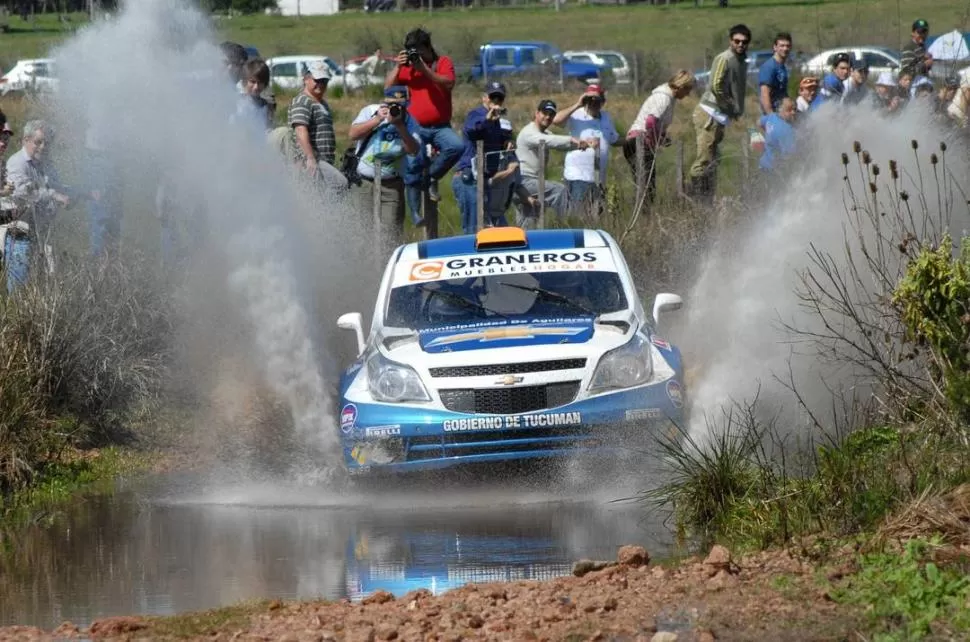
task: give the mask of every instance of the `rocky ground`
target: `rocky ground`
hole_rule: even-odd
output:
[[[831,601],[817,578],[825,576],[803,556],[785,550],[733,559],[728,550],[716,545],[704,559],[692,558],[671,567],[651,565],[647,552],[638,546],[621,547],[616,562],[577,561],[573,576],[553,580],[471,585],[436,596],[422,589],[398,598],[380,591],[355,604],[349,601],[286,603],[276,601],[194,615],[169,618],[116,617],[99,620],[83,631],[67,622],[53,632],[27,627],[0,628],[1,640],[79,639],[128,640],[182,637],[211,640],[373,641],[378,640],[456,641],[461,640],[623,640],[651,642],[730,640],[826,640],[857,639],[859,615]],[[842,570],[828,572],[828,578],[836,581]]]

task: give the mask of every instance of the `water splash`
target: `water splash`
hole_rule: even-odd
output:
[[[888,177],[888,161],[895,158],[906,170],[901,179],[903,188],[915,195],[921,191],[915,155],[928,173],[930,153],[939,151],[939,141],[953,137],[932,120],[927,110],[914,108],[892,119],[862,108],[847,114],[827,107],[801,126],[797,166],[792,174],[775,182],[767,205],[741,217],[741,224],[716,242],[690,292],[688,319],[678,339],[695,362],[691,435],[701,443],[707,438],[709,425],[723,418],[723,408],[754,401],[786,431],[804,427],[804,415],[790,388],[794,385],[807,408],[822,417],[831,409],[833,394],[865,388],[858,369],[846,363],[821,359],[816,345],[807,345],[803,332],[821,331],[822,320],[799,295],[802,276],[813,266],[812,251],[828,255],[843,269],[848,251],[858,257],[861,239],[872,244],[876,232],[870,223],[852,212],[852,191],[858,203],[870,198],[868,180],[858,170],[852,143],[858,141],[882,167],[883,178]],[[954,193],[945,194],[938,205],[935,180],[931,174],[924,176],[923,189],[931,197],[926,204],[927,219],[941,219],[940,209],[961,201]],[[951,139],[946,169],[955,177],[968,177],[965,148]],[[958,235],[969,224],[966,208],[941,213]],[[848,181],[844,177],[841,153],[849,153]],[[880,196],[879,208],[890,208],[885,193]],[[861,282],[868,288],[876,279],[864,274]],[[912,139],[923,142],[919,150],[913,150]],[[882,229],[890,237],[902,230]]]
[[[152,199],[161,177],[173,189],[180,223],[204,230],[184,240],[195,249],[195,275],[186,286],[186,296],[200,310],[222,306],[226,311],[211,314],[206,340],[196,342],[205,354],[192,356],[198,363],[221,358],[215,342],[244,353],[243,362],[257,366],[267,387],[286,404],[302,444],[313,447],[321,464],[337,464],[337,444],[333,406],[327,386],[331,360],[319,315],[325,311],[327,288],[339,287],[353,267],[354,248],[367,241],[347,224],[349,204],[333,197],[324,205],[302,194],[258,125],[232,118],[239,97],[221,65],[221,55],[207,17],[184,0],[144,0],[126,3],[115,17],[89,25],[55,52],[62,80],[51,110],[66,149],[83,165],[85,142],[94,138],[124,175],[126,198],[142,207],[127,206],[125,223],[140,231],[142,242],[155,243],[153,211],[144,205]],[[348,258],[342,272],[331,272],[324,283],[315,277],[337,252]]]

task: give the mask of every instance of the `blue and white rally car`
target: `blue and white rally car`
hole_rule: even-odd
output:
[[[408,471],[446,467],[456,464],[570,455],[577,453],[644,448],[659,429],[670,435],[672,425],[683,426],[685,399],[680,351],[654,333],[659,312],[681,308],[682,300],[675,294],[658,294],[650,317],[644,312],[622,252],[610,234],[592,230],[535,230],[504,227],[484,229],[477,234],[407,244],[395,250],[384,272],[369,335],[365,340],[360,312],[341,315],[337,326],[356,331],[359,357],[342,375],[339,426],[344,459],[351,473],[372,469]]]

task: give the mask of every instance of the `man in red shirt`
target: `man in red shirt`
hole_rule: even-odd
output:
[[[418,133],[422,142],[420,154],[408,156],[405,174],[406,198],[415,225],[423,224],[420,214],[420,200],[423,170],[427,166],[429,175],[428,194],[432,201],[439,201],[438,181],[446,175],[460,158],[464,146],[460,135],[451,128],[452,106],[452,93],[455,83],[454,65],[449,57],[438,55],[431,44],[430,33],[417,27],[405,36],[405,49],[397,55],[397,65],[388,74],[385,81],[385,88],[395,85],[407,85],[410,90],[410,101],[409,112],[419,126]],[[432,159],[428,158],[426,148],[429,144],[438,150],[437,156]]]

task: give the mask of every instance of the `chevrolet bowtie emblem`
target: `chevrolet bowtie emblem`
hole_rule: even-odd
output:
[[[524,377],[512,375],[506,375],[496,382],[497,384],[509,386],[519,383],[523,381]]]

